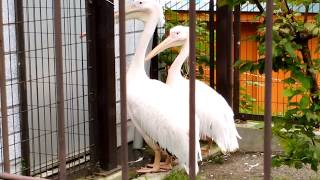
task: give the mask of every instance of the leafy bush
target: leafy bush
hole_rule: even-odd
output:
[[[209,67],[209,33],[206,21],[202,20],[197,20],[196,32],[197,36],[196,47],[196,51],[197,73],[197,78],[203,80],[208,81],[204,75],[204,69]],[[169,32],[170,29],[177,25],[183,25],[188,26],[188,20],[181,19],[182,14],[179,14],[178,12],[168,9],[165,10],[166,22],[164,26],[165,31],[164,39]],[[162,80],[165,81],[167,75],[167,71],[170,66],[173,62],[180,51],[179,47],[168,49],[161,53],[159,57],[159,61],[161,65],[165,70],[162,74]],[[188,70],[187,63],[185,63],[182,70],[184,75],[187,76],[188,74]]]
[[[319,138],[315,136],[314,132],[320,123],[320,94],[317,76],[320,70],[320,59],[312,58],[309,45],[310,40],[315,38],[320,39],[320,13],[314,15],[312,21],[308,21],[308,9],[312,2],[320,4],[319,0],[314,1],[308,0],[275,0],[274,5],[273,42],[272,41],[273,55],[273,71],[278,73],[279,69],[291,75],[282,81],[287,86],[283,93],[289,100],[288,108],[283,117],[273,118],[274,125],[273,130],[274,134],[278,136],[284,148],[285,152],[273,157],[273,165],[277,166],[284,165],[293,166],[300,169],[304,164],[310,164],[312,169],[317,171],[320,160],[320,153]],[[265,57],[265,36],[266,28],[264,23],[258,27],[258,33],[255,38],[259,44],[259,53],[260,59],[256,62],[237,62],[241,72],[251,71],[252,72],[258,71],[260,74],[264,74]],[[296,6],[304,6],[306,11],[302,14],[291,8],[288,4]],[[261,14],[260,18],[265,19],[265,14]],[[319,49],[320,43],[315,51],[320,53]]]

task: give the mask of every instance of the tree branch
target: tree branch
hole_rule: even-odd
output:
[[[309,5],[307,5],[305,6],[306,10],[304,14],[304,23],[308,22],[307,21],[308,16],[309,12]]]
[[[254,4],[255,3],[261,14],[264,12],[264,9],[260,3],[259,0],[253,0]]]
[[[292,11],[289,7],[287,1],[288,0],[283,0],[285,6],[287,10],[287,13],[290,14],[292,13]]]
[[[314,103],[320,104],[320,100],[316,97],[312,95],[314,95],[318,93],[319,89],[316,75],[311,69],[313,66],[313,62],[312,62],[310,50],[308,46],[308,40],[305,40],[301,42],[302,48],[301,50],[303,61],[307,66],[307,70],[306,75],[310,77],[311,77],[311,87],[310,91],[311,95],[311,98],[313,102]]]

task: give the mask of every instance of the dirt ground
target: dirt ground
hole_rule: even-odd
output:
[[[259,179],[263,179],[263,153],[246,153],[238,152],[231,155],[227,156],[222,155],[217,157],[211,158],[203,162],[202,162],[199,175],[201,179],[231,180],[236,179],[248,179],[252,180]],[[312,171],[309,167],[305,167],[299,170],[283,166],[279,168],[273,168],[272,173],[273,179],[280,180],[320,180],[320,172],[316,173]]]
[[[263,153],[251,153],[237,152],[230,155],[217,155],[210,157],[199,164],[200,166],[200,171],[198,175],[200,180],[242,180],[258,180],[263,179]],[[278,168],[272,168],[272,175],[274,180],[320,180],[320,171],[317,173],[311,170],[311,168],[307,166],[301,169],[297,170],[294,168],[290,168],[285,166]],[[137,159],[137,157],[145,157],[141,161],[134,163],[129,163],[129,175],[130,179],[135,178],[139,176],[136,172],[136,170],[148,163],[152,162],[153,158],[152,153],[148,152],[148,149],[144,151],[137,151],[133,159]],[[94,175],[87,176],[84,178],[79,178],[82,180],[93,180],[98,179],[101,177],[107,177],[109,173],[107,172],[101,172]],[[176,180],[184,180],[188,178],[173,178]]]

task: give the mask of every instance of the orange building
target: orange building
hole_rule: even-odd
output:
[[[258,13],[254,12],[241,12],[241,35],[240,50],[241,48],[240,56],[241,60],[253,61],[257,61],[259,56],[258,51],[258,43],[250,38],[257,33],[257,27],[263,22],[257,18]],[[252,73],[248,72],[240,75],[240,79],[241,93],[245,93],[253,97],[255,100],[253,103],[254,106],[253,111],[254,114],[259,114],[263,113],[264,101],[264,75],[260,75],[259,73]],[[272,80],[272,109],[274,115],[278,115],[283,113],[287,107],[287,98],[283,96],[283,91],[285,87],[283,82],[281,81],[290,75],[284,72],[274,72]],[[313,59],[320,58],[320,53],[315,51],[319,42],[318,39],[312,39],[309,44],[311,51]],[[167,16],[166,19],[177,18],[181,21],[187,20],[188,16],[187,11],[179,11],[178,17],[173,17]],[[208,12],[202,11],[197,13],[198,19],[201,19],[203,21],[209,21]],[[314,14],[310,14],[308,17],[308,21],[314,20]],[[209,75],[209,71],[208,68],[205,72],[208,77]]]

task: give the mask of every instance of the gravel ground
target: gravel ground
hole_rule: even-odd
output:
[[[258,180],[263,179],[263,153],[251,153],[237,152],[227,156],[221,155],[213,156],[204,161],[200,165],[200,171],[198,175],[199,179],[202,180],[212,179],[215,180]],[[320,171],[316,173],[310,169],[312,168],[305,166],[304,168],[297,170],[294,168],[290,168],[285,166],[278,168],[272,168],[272,173],[273,179],[278,180],[320,180]],[[152,162],[153,158],[150,154],[143,150],[143,153],[138,153],[137,156],[144,154],[144,159],[138,163],[130,164],[129,173],[129,178],[137,177],[136,170],[143,166],[149,162]],[[94,180],[107,177],[110,172],[100,171],[102,172],[96,174],[84,177],[78,179],[85,180]],[[188,178],[178,178],[177,180],[185,180]]]
[[[244,153],[238,152],[228,156],[220,156],[213,158],[209,159],[201,164],[199,176],[203,179],[229,180],[238,179],[253,179],[251,180],[259,179],[263,179],[263,153]],[[298,170],[284,166],[282,167],[272,169],[272,173],[273,179],[284,180],[320,180],[320,172],[316,173],[309,168],[308,166]]]

